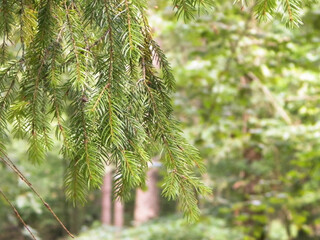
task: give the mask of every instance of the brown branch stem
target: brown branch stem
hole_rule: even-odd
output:
[[[34,240],[37,240],[33,233],[32,233],[30,229],[23,219],[22,218],[18,211],[11,202],[6,196],[2,190],[0,188],[0,193],[13,210],[15,214],[19,220],[24,226]]]
[[[61,226],[68,234],[70,237],[74,238],[74,235],[70,233],[70,232],[62,222],[59,218],[54,212],[50,206],[41,196],[35,189],[32,185],[21,172],[10,159],[0,148],[0,153],[5,157],[1,157],[1,154],[0,156],[0,160],[1,160],[17,174],[23,182],[25,182],[28,186],[35,194],[40,200],[43,204],[53,216]]]

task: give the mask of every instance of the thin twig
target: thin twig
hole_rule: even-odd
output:
[[[272,93],[260,80],[254,73],[250,72],[249,71],[248,75],[250,78],[256,82],[269,101],[285,122],[289,125],[293,124],[292,123],[292,121],[289,115],[285,110],[279,103],[278,100]]]
[[[37,240],[33,233],[32,233],[30,229],[24,221],[21,216],[17,210],[14,206],[6,196],[2,190],[1,189],[0,187],[0,193],[3,197],[13,210],[15,214],[19,220],[24,226],[34,240]]]
[[[62,222],[59,218],[54,212],[50,206],[41,196],[35,189],[32,185],[20,171],[5,153],[0,149],[0,153],[6,158],[0,157],[0,159],[8,166],[19,176],[22,181],[26,183],[29,187],[37,196],[48,210],[58,222],[62,227],[68,234],[70,237],[74,238],[74,235],[70,233],[70,232]]]

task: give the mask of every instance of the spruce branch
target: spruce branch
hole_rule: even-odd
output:
[[[66,197],[74,202],[85,202],[88,191],[101,185],[105,163],[116,165],[115,186],[114,190],[118,198],[129,198],[131,189],[144,185],[151,153],[153,148],[163,152],[161,160],[167,173],[164,181],[162,194],[170,199],[177,199],[180,207],[190,221],[196,219],[199,214],[196,195],[210,192],[200,180],[198,174],[204,173],[204,165],[198,151],[186,141],[178,123],[173,116],[172,95],[175,89],[175,82],[170,65],[164,53],[153,37],[146,15],[147,0],[92,0],[78,1],[62,0],[18,1],[6,0],[6,4],[0,6],[6,9],[13,8],[11,24],[9,15],[0,12],[0,20],[6,20],[5,24],[0,26],[1,34],[5,36],[5,45],[21,48],[21,54],[9,60],[0,68],[0,97],[0,132],[1,144],[0,148],[4,151],[8,123],[12,123],[14,137],[26,139],[29,145],[29,156],[36,162],[42,162],[52,144],[51,127],[53,122],[56,126],[56,136],[63,142],[62,153],[69,163],[65,179]],[[176,14],[186,20],[195,17],[198,11],[213,5],[211,0],[174,0]],[[271,1],[258,0],[255,7],[256,16],[261,20],[266,20],[277,14],[279,5]],[[289,0],[281,3],[288,19],[293,21],[300,13],[298,0]]]
[[[277,6],[277,0],[257,0],[256,4],[254,8],[255,13],[256,17],[259,21],[267,21],[272,19],[276,10]]]
[[[281,6],[282,6],[284,10],[283,19],[289,27],[293,28],[294,27],[298,27],[303,24],[301,18],[302,9],[301,8],[301,0],[281,0]]]

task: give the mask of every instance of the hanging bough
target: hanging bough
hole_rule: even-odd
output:
[[[28,152],[29,160],[36,164],[42,163],[52,146],[51,125],[55,124],[58,137],[63,141],[63,156],[70,160],[65,181],[67,197],[73,201],[85,202],[88,190],[100,187],[104,173],[104,163],[113,164],[117,167],[116,174],[115,191],[118,197],[124,198],[128,197],[132,188],[138,187],[144,183],[151,151],[155,148],[164,148],[163,162],[167,170],[162,193],[170,199],[179,198],[181,208],[189,219],[196,219],[199,214],[197,204],[196,193],[205,194],[209,191],[195,175],[193,168],[197,165],[202,172],[204,168],[197,150],[183,138],[177,122],[172,115],[172,107],[170,94],[174,91],[174,80],[168,61],[160,48],[153,39],[146,15],[146,1],[135,1],[103,0],[89,1],[43,0],[38,2],[32,1],[15,1],[7,0],[11,16],[1,33],[6,41],[10,39],[4,52],[9,53],[10,47],[17,46],[21,48],[17,58],[5,55],[5,64],[1,66],[0,133],[1,150],[4,150],[5,132],[8,121],[12,124],[12,133],[15,137],[27,139],[29,146]],[[154,59],[159,63],[160,69],[156,69],[153,65]]]

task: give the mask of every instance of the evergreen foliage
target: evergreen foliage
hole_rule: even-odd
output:
[[[243,0],[235,0],[235,2],[239,2],[243,7],[249,5],[254,5],[255,14],[256,18],[261,21],[267,21],[272,19],[276,15],[280,15],[282,19],[286,24],[289,28],[298,27],[303,24],[301,20],[302,8],[303,4],[307,4],[311,1],[305,0],[257,0],[253,1]]]
[[[100,186],[104,172],[104,164],[114,164],[117,170],[115,192],[119,197],[124,198],[130,195],[130,190],[144,183],[151,149],[158,148],[164,149],[162,160],[167,171],[163,187],[163,195],[170,199],[179,198],[181,208],[190,220],[197,218],[198,213],[196,194],[205,194],[209,192],[193,171],[195,166],[203,173],[204,167],[197,150],[187,143],[179,129],[179,123],[173,118],[171,98],[175,85],[170,66],[162,50],[154,40],[146,17],[147,1],[143,0],[73,0],[19,0],[0,0],[1,65],[0,70],[0,150],[4,152],[8,123],[12,124],[12,132],[15,137],[27,139],[29,144],[28,157],[35,164],[41,163],[52,146],[51,125],[55,123],[57,136],[64,142],[62,152],[70,161],[65,180],[67,197],[75,202],[85,202],[87,191]],[[259,19],[269,18],[276,10],[279,3],[282,7],[285,21],[292,25],[300,24],[300,0],[289,0],[276,2],[259,0],[256,5],[256,12]],[[177,15],[187,19],[192,18],[202,5],[209,6],[213,3],[208,0],[173,0]],[[20,48],[18,56],[10,56],[8,48]]]

